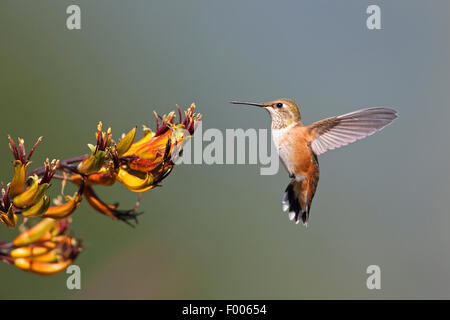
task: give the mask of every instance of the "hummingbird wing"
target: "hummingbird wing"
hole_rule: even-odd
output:
[[[398,117],[397,111],[390,108],[381,107],[363,109],[339,116],[329,118],[313,123],[307,127],[312,137],[311,148],[317,156],[329,150],[335,149],[369,136],[382,129]]]

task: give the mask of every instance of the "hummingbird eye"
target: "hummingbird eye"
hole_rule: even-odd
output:
[[[278,108],[280,108],[284,105],[281,103],[277,103],[276,106]]]

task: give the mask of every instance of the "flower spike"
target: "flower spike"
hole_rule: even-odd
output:
[[[20,234],[10,243],[0,241],[0,260],[17,267],[22,270],[42,275],[50,275],[60,272],[72,264],[82,249],[81,240],[73,237],[69,231],[69,226],[74,212],[80,207],[83,196],[93,209],[115,220],[119,220],[134,227],[141,212],[137,212],[143,193],[161,185],[162,181],[171,173],[175,165],[174,160],[183,147],[185,141],[191,137],[202,116],[194,113],[195,105],[191,105],[184,113],[177,104],[177,110],[161,116],[154,112],[156,127],[154,131],[143,125],[144,137],[136,139],[136,126],[118,140],[113,140],[111,128],[104,131],[102,121],[98,122],[95,132],[96,145],[88,144],[90,153],[59,161],[46,159],[43,166],[28,173],[31,157],[43,137],[39,137],[27,155],[24,140],[19,138],[16,142],[8,135],[9,146],[14,158],[13,163],[14,175],[6,187],[1,183],[0,210],[0,222],[11,228],[17,227],[20,215],[23,220],[20,226]],[[106,187],[113,186],[116,181],[124,185],[128,190],[139,194],[136,204],[131,210],[121,210],[118,203],[109,204],[100,198],[93,188],[99,186]],[[51,206],[51,199],[47,192],[54,180],[61,180],[61,195],[52,201],[56,204]],[[58,203],[59,197],[63,199],[66,183],[74,184],[78,188],[73,196],[65,195],[66,202]],[[180,117],[175,121],[176,116]]]

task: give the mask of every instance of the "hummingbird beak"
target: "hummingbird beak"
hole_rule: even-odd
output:
[[[260,107],[265,107],[265,105],[256,103],[246,102],[234,101],[230,101],[231,104],[247,105],[248,105]]]

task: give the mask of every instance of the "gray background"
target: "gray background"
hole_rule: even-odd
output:
[[[305,123],[371,106],[391,106],[399,110],[400,119],[382,132],[350,146],[320,156],[321,178],[311,212],[310,229],[291,224],[281,210],[280,199],[289,179],[283,170],[274,176],[260,176],[258,165],[188,165],[177,167],[161,188],[145,193],[141,209],[145,211],[136,230],[96,213],[84,202],[74,215],[73,230],[84,240],[85,250],[76,262],[82,269],[82,291],[66,290],[66,273],[43,278],[0,263],[0,298],[275,298],[293,299],[308,298],[450,298],[450,245],[448,204],[450,188],[448,128],[449,107],[449,2],[439,1],[158,1],[1,1],[0,6],[0,78],[1,138],[0,178],[8,182],[13,170],[6,135],[21,136],[29,145],[40,135],[46,137],[33,158],[36,167],[47,157],[61,159],[88,152],[86,144],[94,141],[93,133],[99,120],[112,127],[115,138],[135,125],[154,126],[153,109],[165,114],[177,104],[188,106],[193,100],[204,115],[203,128],[270,128],[269,116],[261,110],[228,105],[230,99],[260,101],[289,96],[299,103]],[[103,197],[129,208],[136,197],[118,184],[112,188],[99,189]],[[67,5],[76,3],[82,10],[82,31],[67,31],[65,24]],[[382,9],[382,31],[369,31],[366,27],[366,7],[377,3]],[[366,268],[373,263],[382,267],[381,291],[366,289]],[[12,239],[17,233],[0,226],[0,239]]]

